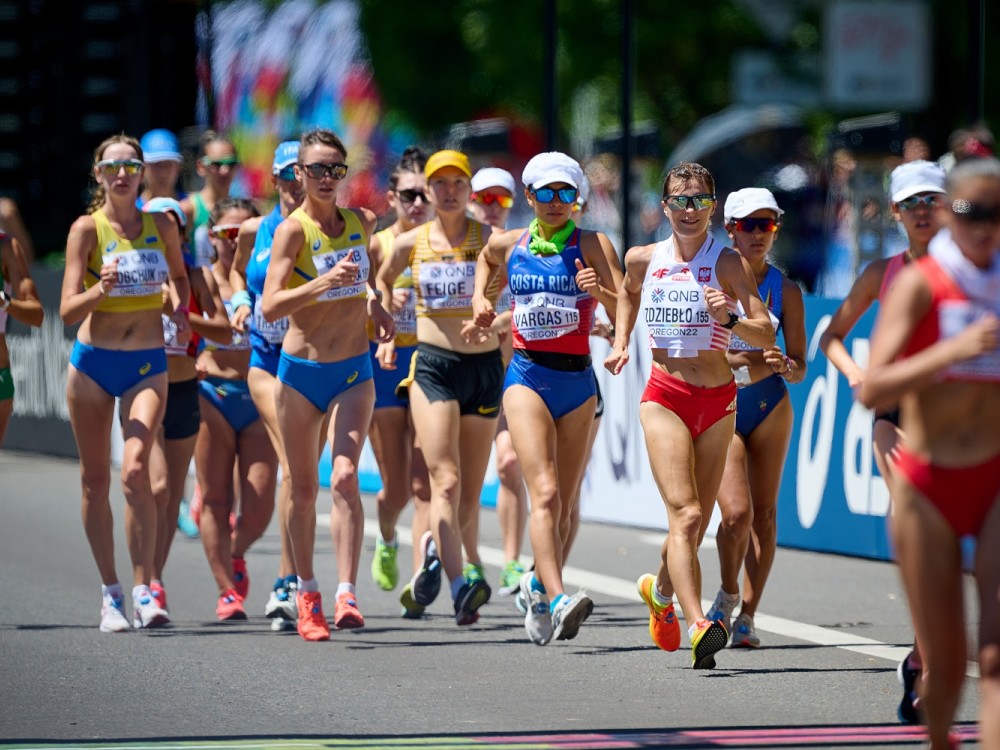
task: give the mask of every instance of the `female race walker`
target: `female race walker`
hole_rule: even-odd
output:
[[[424,169],[435,219],[397,237],[378,274],[378,284],[387,310],[394,280],[409,266],[415,283],[418,349],[406,383],[416,433],[427,463],[431,490],[431,528],[420,540],[421,569],[403,592],[402,603],[407,610],[418,611],[432,603],[440,589],[442,564],[450,583],[456,621],[461,626],[478,621],[478,610],[489,598],[491,590],[483,575],[478,550],[480,496],[500,407],[503,373],[498,338],[492,330],[476,327],[472,320],[472,291],[477,259],[491,230],[465,214],[471,190],[469,159],[460,152],[445,149],[430,156]],[[396,358],[394,343],[387,342],[378,351],[379,362],[392,363]],[[468,565],[463,567],[463,545]],[[490,297],[496,298],[496,283]]]
[[[287,522],[290,499],[290,475],[275,411],[275,394],[282,341],[288,329],[288,319],[283,317],[269,324],[262,315],[262,294],[268,268],[274,232],[282,221],[301,205],[304,198],[303,188],[295,173],[299,147],[298,141],[284,141],[277,146],[272,163],[272,183],[278,194],[277,204],[267,216],[249,219],[240,224],[236,252],[230,272],[229,280],[232,291],[233,331],[249,335],[251,350],[247,382],[254,405],[263,423],[282,468],[282,479],[278,490],[277,507],[281,548],[278,573],[265,606],[265,617],[271,620],[272,630],[278,630],[294,627],[297,617],[296,594],[298,585],[288,532]],[[325,444],[325,430],[321,430],[320,445]]]
[[[395,589],[399,575],[396,524],[412,494],[414,501],[414,513],[411,525],[413,539],[418,541],[429,528],[430,506],[429,482],[422,452],[417,445],[406,399],[397,393],[397,387],[406,374],[417,344],[416,327],[416,303],[411,270],[408,266],[394,281],[390,306],[395,324],[395,362],[380,363],[377,358],[379,343],[372,338],[370,346],[375,389],[375,406],[370,439],[382,480],[382,487],[377,496],[377,512],[380,531],[371,568],[372,578],[381,589],[388,591]],[[434,214],[428,199],[424,169],[427,157],[419,147],[411,146],[405,150],[399,162],[390,173],[386,199],[397,217],[392,224],[372,236],[370,246],[371,263],[378,269],[385,258],[393,253],[395,237],[428,221]],[[413,572],[418,572],[421,559],[419,545],[413,544]],[[413,617],[421,614],[404,608],[403,617]]]
[[[477,324],[486,327],[496,315],[484,292],[504,264],[513,302],[512,328],[513,354],[504,383],[504,409],[513,417],[509,423],[512,441],[524,472],[531,501],[530,531],[536,570],[522,574],[519,586],[528,605],[524,624],[530,641],[545,646],[551,639],[572,640],[593,609],[593,602],[582,592],[568,597],[562,584],[563,546],[569,535],[573,502],[586,457],[588,441],[579,438],[590,433],[596,408],[596,388],[590,353],[590,334],[597,302],[615,312],[616,288],[612,268],[619,265],[615,249],[602,233],[578,230],[571,220],[583,174],[578,162],[558,151],[533,156],[521,175],[526,197],[536,215],[529,227],[493,235],[478,261],[473,307]]]
[[[931,241],[928,254],[901,271],[887,295],[873,335],[870,366],[861,388],[862,401],[871,408],[889,408],[899,403],[903,434],[892,458],[894,462],[893,537],[923,662],[918,690],[932,750],[958,746],[948,733],[960,699],[966,670],[967,648],[960,538],[967,535],[976,538],[975,566],[979,607],[978,650],[980,701],[980,746],[986,750],[1000,749],[1000,444],[1000,320],[1000,162],[992,158],[978,158],[957,164],[948,175],[944,230]]]
[[[890,196],[893,214],[905,231],[909,246],[905,251],[889,258],[876,260],[867,265],[851,288],[847,296],[835,312],[820,339],[820,349],[846,378],[851,388],[856,389],[863,383],[865,373],[846,348],[844,340],[858,320],[873,303],[882,299],[899,271],[912,262],[925,256],[930,242],[940,229],[942,212],[937,210],[945,191],[946,172],[935,162],[914,161],[900,165],[890,174]],[[892,456],[900,437],[898,407],[875,410],[873,425],[873,451],[877,466],[889,489],[890,495],[894,494]],[[897,668],[903,691],[897,714],[902,722],[913,724],[919,722],[916,700],[915,684],[921,670],[919,651],[917,644]]]
[[[714,179],[707,169],[695,163],[680,163],[669,171],[663,185],[663,205],[673,233],[667,241],[631,249],[626,256],[625,280],[618,296],[615,344],[604,365],[616,375],[629,360],[629,340],[641,307],[653,360],[651,376],[641,400],[640,415],[652,472],[667,509],[669,530],[662,548],[659,573],[643,575],[637,582],[639,593],[650,609],[649,632],[655,645],[670,652],[679,648],[681,635],[671,600],[675,591],[687,622],[694,669],[712,669],[715,665],[714,654],[726,646],[729,635],[722,622],[705,619],[700,600],[701,577],[697,554],[717,496],[735,427],[736,387],[726,354],[734,331],[748,344],[765,349],[774,347],[775,333],[748,264],[739,254],[716,241],[708,232],[712,211],[716,204]],[[748,312],[745,318],[736,314],[737,302]]]
[[[776,333],[784,332],[785,352],[776,346],[763,350],[746,343],[737,334],[731,338],[728,357],[738,386],[735,430],[717,499],[723,518],[716,537],[722,580],[715,602],[705,617],[710,621],[720,620],[731,633],[733,647],[758,647],[760,643],[752,621],[774,559],[776,544],[776,507],[782,472],[791,437],[793,414],[786,384],[800,382],[805,376],[806,339],[803,297],[800,289],[767,260],[779,228],[782,212],[769,189],[747,188],[729,194],[724,207],[725,224],[736,249],[748,263]],[[739,574],[745,563],[742,609],[731,630],[730,625],[733,608],[740,603]]]
[[[121,399],[120,412],[124,443],[121,476],[126,505],[126,528],[133,569],[133,625],[141,629],[166,624],[167,616],[149,589],[156,548],[156,510],[150,482],[149,457],[156,429],[163,417],[168,383],[161,314],[161,285],[169,279],[179,342],[185,343],[190,334],[187,319],[190,291],[175,223],[165,215],[140,212],[135,204],[144,171],[140,144],[131,136],[115,135],[102,142],[95,151],[93,175],[98,184],[88,214],[77,219],[69,231],[59,316],[66,325],[80,324],[67,375],[67,401],[80,458],[83,524],[102,580],[103,596],[100,631],[117,632],[129,629],[122,589],[115,570],[112,515],[110,501],[111,434],[116,397]]]
[[[25,256],[17,239],[0,225],[0,447],[2,447],[5,434],[13,409],[14,385],[6,336],[7,316],[26,324],[37,327],[41,326],[44,316],[44,310],[38,298],[37,291],[29,273]]]
[[[332,462],[331,487],[333,502],[331,525],[339,575],[334,622],[337,629],[364,627],[364,619],[358,608],[355,587],[365,526],[356,468],[371,419],[375,397],[365,321],[372,316],[379,340],[393,336],[393,322],[365,287],[374,282],[374,269],[368,257],[368,238],[377,220],[370,210],[340,208],[336,203],[338,182],[347,175],[347,150],[335,132],[318,128],[302,135],[296,174],[304,186],[304,203],[277,227],[271,248],[271,260],[264,287],[262,314],[269,323],[286,316],[290,319],[279,359],[275,406],[283,445],[296,447],[286,452],[291,483],[291,503],[287,520],[298,582],[298,633],[308,641],[328,640],[330,635],[313,566],[320,437],[328,413]]]

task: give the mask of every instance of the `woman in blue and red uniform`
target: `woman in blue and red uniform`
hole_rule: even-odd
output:
[[[945,227],[930,243],[928,255],[900,271],[886,298],[873,335],[869,369],[861,388],[861,400],[870,408],[885,408],[899,403],[902,436],[894,454],[893,538],[924,668],[917,692],[933,750],[944,750],[958,744],[948,733],[961,696],[967,657],[961,536],[976,538],[975,569],[980,612],[978,636],[980,680],[980,747],[1000,749],[1000,451],[1000,320],[1000,162],[990,157],[961,162],[949,173],[943,218]]]
[[[594,605],[583,592],[567,597],[562,581],[563,547],[569,536],[572,510],[568,503],[574,496],[586,458],[587,441],[578,439],[591,429],[597,401],[589,338],[598,301],[614,312],[618,262],[614,246],[602,233],[578,230],[571,220],[583,174],[578,163],[563,153],[551,152],[537,155],[527,163],[522,176],[526,197],[536,214],[528,228],[494,234],[478,259],[473,307],[476,324],[490,326],[496,313],[485,292],[504,264],[513,301],[512,334],[514,353],[504,381],[504,409],[511,417],[508,428],[526,480],[531,501],[530,533],[536,569],[521,576],[520,590],[528,605],[524,624],[530,640],[542,646],[555,639],[573,639]]]

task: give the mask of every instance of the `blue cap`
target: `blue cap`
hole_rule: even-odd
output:
[[[177,139],[173,133],[164,129],[154,129],[142,136],[140,143],[146,163],[151,163],[165,161],[175,161],[179,162],[182,160]]]
[[[155,197],[144,203],[142,210],[149,213],[158,212],[173,212],[178,219],[182,228],[185,228],[187,223],[187,217],[180,204],[177,200],[167,197]]]
[[[272,173],[276,174],[285,168],[298,162],[299,145],[299,141],[284,141],[279,144],[276,149],[272,166]]]

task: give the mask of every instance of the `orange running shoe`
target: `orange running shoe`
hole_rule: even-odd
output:
[[[167,610],[167,601],[165,589],[160,581],[154,580],[150,582],[150,590],[154,598],[161,609]]]
[[[243,606],[243,599],[234,589],[230,589],[223,592],[218,599],[216,611],[219,621],[243,620],[247,620],[247,615]]]
[[[649,625],[649,633],[654,644],[660,649],[671,652],[680,648],[681,634],[672,602],[666,605],[661,605],[656,602],[653,593],[657,577],[651,574],[645,574],[638,579],[637,588],[641,597],[648,607],[650,612]]]
[[[364,619],[357,607],[356,597],[353,593],[343,592],[337,596],[335,607],[335,614],[334,625],[336,629],[352,629],[364,627],[365,624]]]
[[[721,620],[711,621],[704,619],[700,619],[695,624],[693,629],[690,633],[690,637],[692,649],[692,665],[694,669],[715,669],[716,663],[714,655],[726,647],[729,639],[729,634]]]
[[[250,583],[246,562],[244,558],[231,557],[232,573],[232,578],[236,592],[244,599],[247,597]]]
[[[297,596],[298,618],[297,628],[300,635],[307,641],[324,641],[329,640],[330,634],[329,627],[322,610],[321,596],[320,592],[299,592]]]

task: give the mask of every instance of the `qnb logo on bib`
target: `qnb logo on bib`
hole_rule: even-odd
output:
[[[345,258],[358,265],[358,270],[353,284],[329,290],[318,297],[318,301],[327,301],[361,296],[365,291],[366,282],[369,276],[370,262],[367,252],[363,246],[354,246],[345,249],[314,255],[313,260],[318,274],[323,274],[329,271],[339,262]]]
[[[580,322],[579,311],[576,306],[576,296],[547,293],[538,293],[526,295],[515,295],[514,300],[513,322],[522,338],[526,340],[543,340],[557,338],[578,329]]]
[[[474,283],[476,261],[460,261],[452,263],[433,261],[420,264],[419,283],[421,295],[427,308],[437,310],[461,309],[470,307]]]
[[[147,296],[160,293],[162,284],[166,281],[169,275],[166,260],[159,250],[132,250],[104,257],[102,261],[106,264],[118,260],[116,285],[109,291],[109,297],[130,297]]]

